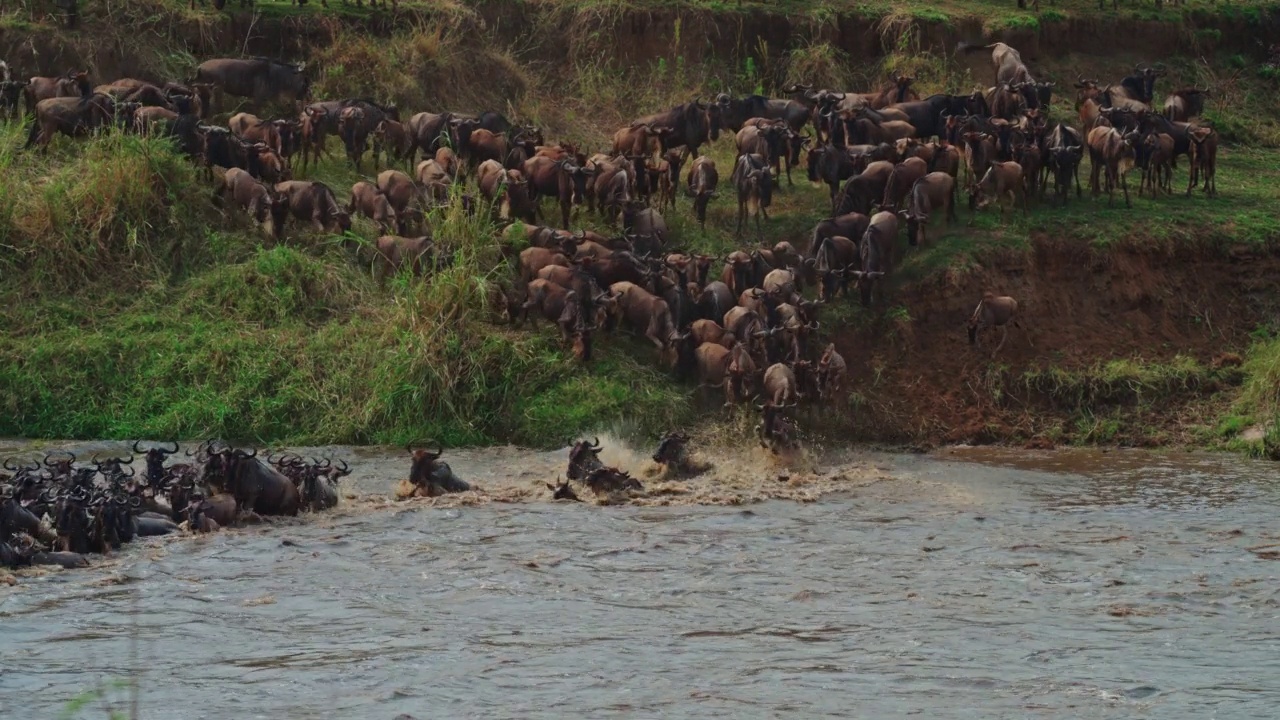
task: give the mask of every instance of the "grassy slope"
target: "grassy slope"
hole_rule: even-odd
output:
[[[495,268],[489,230],[456,217],[436,218],[437,234],[459,251],[460,265],[427,285],[401,278],[379,289],[333,238],[294,236],[283,247],[266,247],[246,222],[210,210],[206,185],[158,143],[118,138],[60,146],[48,159],[19,152],[20,132],[11,126],[0,141],[0,165],[8,176],[0,209],[0,272],[23,280],[4,284],[0,318],[8,331],[0,340],[0,433],[40,436],[195,436],[209,433],[268,441],[397,442],[431,436],[451,444],[513,441],[544,445],[623,418],[649,431],[692,418],[691,388],[673,385],[653,364],[651,347],[616,337],[597,342],[599,361],[586,370],[573,364],[549,333],[514,333],[490,324],[484,301],[487,285],[507,272]],[[580,59],[553,80],[513,49],[485,49],[483,82],[477,82],[472,46],[455,31],[468,12],[451,4],[434,21],[408,29],[391,42],[344,30],[317,52],[318,95],[339,96],[368,91],[410,107],[497,107],[540,123],[556,137],[578,138],[596,147],[624,119],[694,94],[724,89],[745,93],[782,79],[835,78],[857,87],[883,70],[850,65],[837,49],[816,40],[782,57],[687,68],[678,57],[617,71]],[[991,212],[933,234],[931,246],[908,257],[899,277],[904,281],[965,263],[992,246],[1023,245],[1036,235],[1084,237],[1103,243],[1212,237],[1243,242],[1270,242],[1280,235],[1273,213],[1276,151],[1229,148],[1222,153],[1218,198],[1138,198],[1132,211],[1087,201],[1061,209],[1042,207],[1003,226]],[[800,172],[796,188],[779,194],[767,238],[800,240],[824,212],[825,192],[808,187]],[[707,233],[697,230],[684,203],[671,221],[682,247],[720,252],[743,244],[732,236],[734,209],[725,200],[712,207]],[[965,87],[970,72],[913,47],[909,37],[883,64],[915,71],[924,90]],[[1274,378],[1276,343],[1263,341],[1247,366],[1250,379],[1239,412],[1261,418],[1278,404],[1264,383]],[[1245,113],[1276,101],[1265,80],[1236,76],[1230,97]],[[893,9],[932,21],[927,12],[992,13],[994,3],[951,3],[932,10],[907,4]],[[339,189],[359,178],[350,168],[330,161],[314,174]],[[603,17],[639,3],[557,4],[557,8]],[[1270,131],[1223,112],[1221,121],[1271,145]],[[1170,63],[1178,81],[1194,81],[1219,66]],[[817,18],[846,4],[795,1],[790,5]],[[724,139],[711,152],[727,173],[733,153]],[[832,317],[864,323],[865,311],[850,306]],[[688,2],[678,6],[736,10],[728,4]],[[1058,59],[1062,73],[1091,60]],[[1058,4],[1059,12],[1085,12],[1088,4]],[[286,12],[287,4],[262,3],[264,13]]]

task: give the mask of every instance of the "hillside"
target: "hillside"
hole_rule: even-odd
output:
[[[1086,198],[1058,208],[1045,201],[1004,225],[992,210],[931,230],[929,244],[906,253],[893,275],[887,304],[866,309],[844,298],[824,310],[820,334],[849,360],[852,392],[835,407],[801,412],[810,435],[908,444],[953,441],[1245,444],[1280,413],[1280,341],[1276,337],[1280,76],[1266,66],[1268,46],[1280,41],[1280,5],[1253,3],[1125,6],[1115,11],[1072,0],[1018,12],[1011,3],[863,4],[809,0],[774,2],[401,2],[397,10],[260,2],[253,9],[152,1],[84,7],[75,30],[64,30],[35,3],[0,15],[0,55],[21,77],[87,69],[97,83],[124,76],[184,80],[203,58],[255,54],[306,61],[316,99],[367,96],[412,112],[495,110],[589,149],[605,149],[614,130],[639,115],[722,92],[775,94],[793,82],[853,90],[877,89],[889,73],[911,73],[921,94],[970,91],[991,82],[986,54],[954,54],[957,43],[1004,41],[1017,46],[1036,77],[1056,82],[1053,115],[1073,120],[1077,76],[1118,80],[1139,61],[1166,65],[1156,96],[1177,87],[1210,87],[1207,117],[1225,142],[1218,161],[1219,197],[1183,196],[1187,167],[1179,165],[1171,197],[1134,197],[1132,209]],[[238,214],[213,208],[210,183],[164,141],[114,134],[88,141],[58,140],[47,156],[24,150],[25,127],[10,121],[0,134],[0,295],[0,434],[42,437],[223,437],[263,442],[396,443],[430,437],[448,444],[557,444],[577,433],[607,427],[643,434],[697,424],[739,434],[755,421],[749,411],[729,416],[657,365],[651,345],[622,335],[597,338],[595,362],[579,367],[547,326],[516,331],[497,322],[488,298],[512,273],[497,257],[494,224],[452,210],[432,216],[434,234],[454,252],[454,265],[426,282],[399,276],[382,287],[370,277],[368,258],[338,238],[293,230],[283,244],[271,243]],[[1015,332],[995,363],[968,347],[963,325],[984,290],[1012,293],[1025,305],[1028,344]],[[829,212],[825,190],[810,187],[801,167],[776,197],[764,239],[806,244],[811,227]],[[681,248],[719,254],[754,243],[735,238],[733,193],[722,192],[701,232],[684,198],[668,219]],[[337,154],[303,177],[323,180],[342,195],[360,176]],[[733,164],[733,140],[723,138],[708,151],[723,169]],[[355,238],[374,239],[374,225],[358,219]],[[581,226],[607,230],[583,210]],[[229,102],[217,110],[221,122],[238,108]]]

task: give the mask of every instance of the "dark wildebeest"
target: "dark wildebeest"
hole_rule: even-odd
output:
[[[210,451],[210,465],[214,466],[216,473],[221,475],[226,489],[235,499],[238,508],[241,512],[252,511],[260,515],[296,515],[300,506],[299,491],[292,481],[256,457],[256,450],[251,453],[235,449],[228,448],[218,451]]]
[[[717,96],[721,129],[736,133],[749,118],[762,118],[785,121],[792,131],[798,133],[810,120],[812,108],[795,100],[781,99],[771,99],[758,95],[753,95],[741,98],[733,98],[725,92]]]
[[[871,304],[873,290],[892,269],[894,262],[894,247],[898,229],[897,216],[890,212],[881,211],[872,216],[859,247],[861,269],[853,274],[858,280],[861,302],[865,307]]]
[[[275,191],[288,197],[289,212],[295,218],[304,222],[310,222],[317,232],[345,233],[351,229],[351,218],[338,202],[332,190],[322,183],[309,181],[287,181],[275,184]]]
[[[1015,318],[1019,304],[1014,298],[1006,296],[997,296],[987,291],[969,319],[968,328],[970,344],[977,345],[979,332],[984,329],[998,327],[1002,329],[1001,339],[992,353],[993,359],[1002,347],[1008,336],[1008,324],[1012,323],[1021,329]]]
[[[405,125],[394,119],[385,118],[374,128],[372,146],[374,163],[377,168],[384,153],[388,166],[393,162],[405,162],[414,154],[415,146],[415,140]]]
[[[214,59],[203,62],[197,67],[194,81],[211,84],[223,92],[236,96],[252,98],[259,103],[275,100],[284,101],[302,101],[310,98],[310,82],[304,73],[304,66],[290,64],[266,58],[248,58],[244,59]]]
[[[605,467],[599,458],[601,446],[598,436],[593,441],[579,440],[571,448],[568,459],[569,463],[567,474],[568,479],[584,480],[592,471]]]
[[[887,179],[881,204],[882,209],[896,211],[910,192],[916,182],[928,174],[928,165],[926,161],[918,157],[911,157],[895,165]]]
[[[422,492],[429,498],[449,493],[467,492],[472,489],[471,485],[456,476],[448,464],[440,460],[444,449],[439,446],[436,452],[407,448],[412,455],[412,462],[409,481],[415,486],[415,494]]]
[[[246,171],[239,168],[227,168],[222,183],[214,196],[220,200],[229,195],[235,204],[245,210],[254,221],[260,224],[269,224],[269,233],[278,240],[283,236],[284,225],[288,214],[288,197],[277,192],[254,178]]]
[[[819,221],[811,233],[810,242],[805,252],[806,264],[808,258],[813,258],[823,239],[831,237],[862,238],[869,223],[869,217],[861,213],[849,213]]]
[[[1081,193],[1078,177],[1079,164],[1082,158],[1083,136],[1075,129],[1063,124],[1057,124],[1045,136],[1045,145],[1048,155],[1047,167],[1054,177],[1055,196],[1065,204],[1068,197],[1071,184],[1074,178],[1078,198]]]
[[[639,118],[632,125],[640,124],[655,127],[670,128],[671,132],[666,137],[665,148],[687,148],[688,155],[697,156],[700,145],[718,140],[720,127],[718,106],[703,104],[699,98],[693,101],[676,107],[664,112]]]
[[[557,478],[557,484],[545,483],[547,487],[553,494],[553,500],[569,500],[575,502],[581,502],[580,498],[574,492],[570,486],[569,481]]]
[[[707,207],[710,201],[716,197],[716,188],[718,184],[718,174],[715,163],[709,156],[698,156],[691,166],[687,177],[688,191],[693,200],[695,214],[702,228],[705,229]]]
[[[425,157],[432,157],[438,149],[450,143],[450,126],[455,116],[448,112],[437,114],[422,112],[414,115],[410,118],[405,127],[413,142],[413,147],[410,151],[409,158],[411,164],[416,161],[418,151],[420,148]]]
[[[806,259],[806,264],[810,266],[816,275],[819,286],[819,298],[826,303],[833,299],[838,288],[846,290],[849,274],[859,263],[857,243],[847,237],[834,235],[819,239],[816,244],[813,257]]]
[[[1142,63],[1137,63],[1134,68],[1134,74],[1123,78],[1118,86],[1112,86],[1113,100],[1116,94],[1142,103],[1148,106],[1152,105],[1154,94],[1154,87],[1156,79],[1167,74],[1163,65],[1158,63],[1155,67],[1146,66]]]
[[[754,216],[758,236],[762,236],[761,216],[768,220],[767,208],[771,205],[773,182],[767,159],[758,154],[744,154],[737,159],[731,179],[736,191],[738,200],[738,216],[736,233],[740,238],[749,210]]]
[[[945,221],[949,224],[957,219],[955,210],[956,180],[944,172],[933,172],[925,176],[915,183],[909,195],[907,208],[900,213],[907,224],[908,241],[910,245],[915,246],[926,240],[926,229],[932,209],[939,207],[944,209]]]
[[[1190,136],[1193,143],[1192,166],[1187,194],[1203,179],[1203,189],[1208,197],[1216,197],[1216,156],[1218,145],[1218,134],[1214,129],[1207,127],[1198,127],[1191,131]]]
[[[627,491],[643,491],[642,484],[625,472],[613,467],[602,467],[591,472],[583,479],[583,483],[598,496]]]
[[[837,197],[834,210],[836,215],[855,213],[870,214],[872,204],[882,200],[887,182],[895,167],[893,163],[888,161],[877,161],[871,163],[859,174],[850,178],[846,183]]]
[[[766,403],[755,405],[762,413],[762,422],[755,427],[761,446],[776,454],[781,450],[792,450],[799,446],[796,436],[796,429],[793,423],[783,415],[785,408]]]

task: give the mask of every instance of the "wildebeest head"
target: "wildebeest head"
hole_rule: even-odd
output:
[[[576,502],[582,501],[571,488],[568,480],[562,480],[557,477],[557,484],[546,483],[547,488],[553,492],[553,500],[568,500]]]
[[[71,474],[72,466],[76,459],[76,455],[68,451],[56,451],[46,455],[43,461],[44,465],[50,470],[54,478],[65,478]]]
[[[431,483],[431,476],[443,452],[442,446],[438,446],[437,451],[433,452],[424,449],[410,450],[412,457],[412,461],[409,481],[415,485],[421,487],[428,487]]]
[[[179,449],[178,443],[174,442],[173,450],[168,450],[161,446],[152,447],[143,452],[139,446],[139,442],[135,441],[132,446],[133,452],[144,453],[146,464],[146,475],[149,482],[154,485],[159,483],[164,475],[164,464],[168,456],[177,453]]]
[[[604,466],[599,457],[601,446],[597,436],[592,443],[582,439],[575,443],[570,451],[567,477],[571,479],[582,480],[591,472]]]
[[[784,410],[795,405],[776,406],[771,403],[757,404],[756,408],[762,412],[762,422],[757,427],[762,446],[767,448],[776,453],[779,448],[792,449],[798,446],[795,425],[783,414]]]
[[[689,436],[680,432],[670,432],[662,439],[657,450],[652,458],[655,463],[667,465],[672,464],[678,464],[685,461]]]
[[[911,86],[915,79],[905,75],[900,75],[894,78],[893,99],[893,103],[900,103],[907,102]]]

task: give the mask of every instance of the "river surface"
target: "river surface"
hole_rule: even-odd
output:
[[[1133,452],[953,450],[917,457],[842,451],[808,461],[812,474],[737,459],[737,490],[720,498],[704,488],[662,494],[663,504],[609,506],[548,501],[545,487],[566,455],[505,450],[449,454],[455,470],[507,502],[382,501],[407,468],[403,454],[343,450],[357,468],[344,508],[334,514],[210,535],[142,541],[89,569],[32,574],[0,592],[0,717],[54,718],[76,694],[113,679],[137,677],[141,718],[278,719],[415,718],[1048,718],[1280,718],[1280,490],[1276,466],[1228,457]],[[115,688],[106,694],[120,706],[128,694]]]

